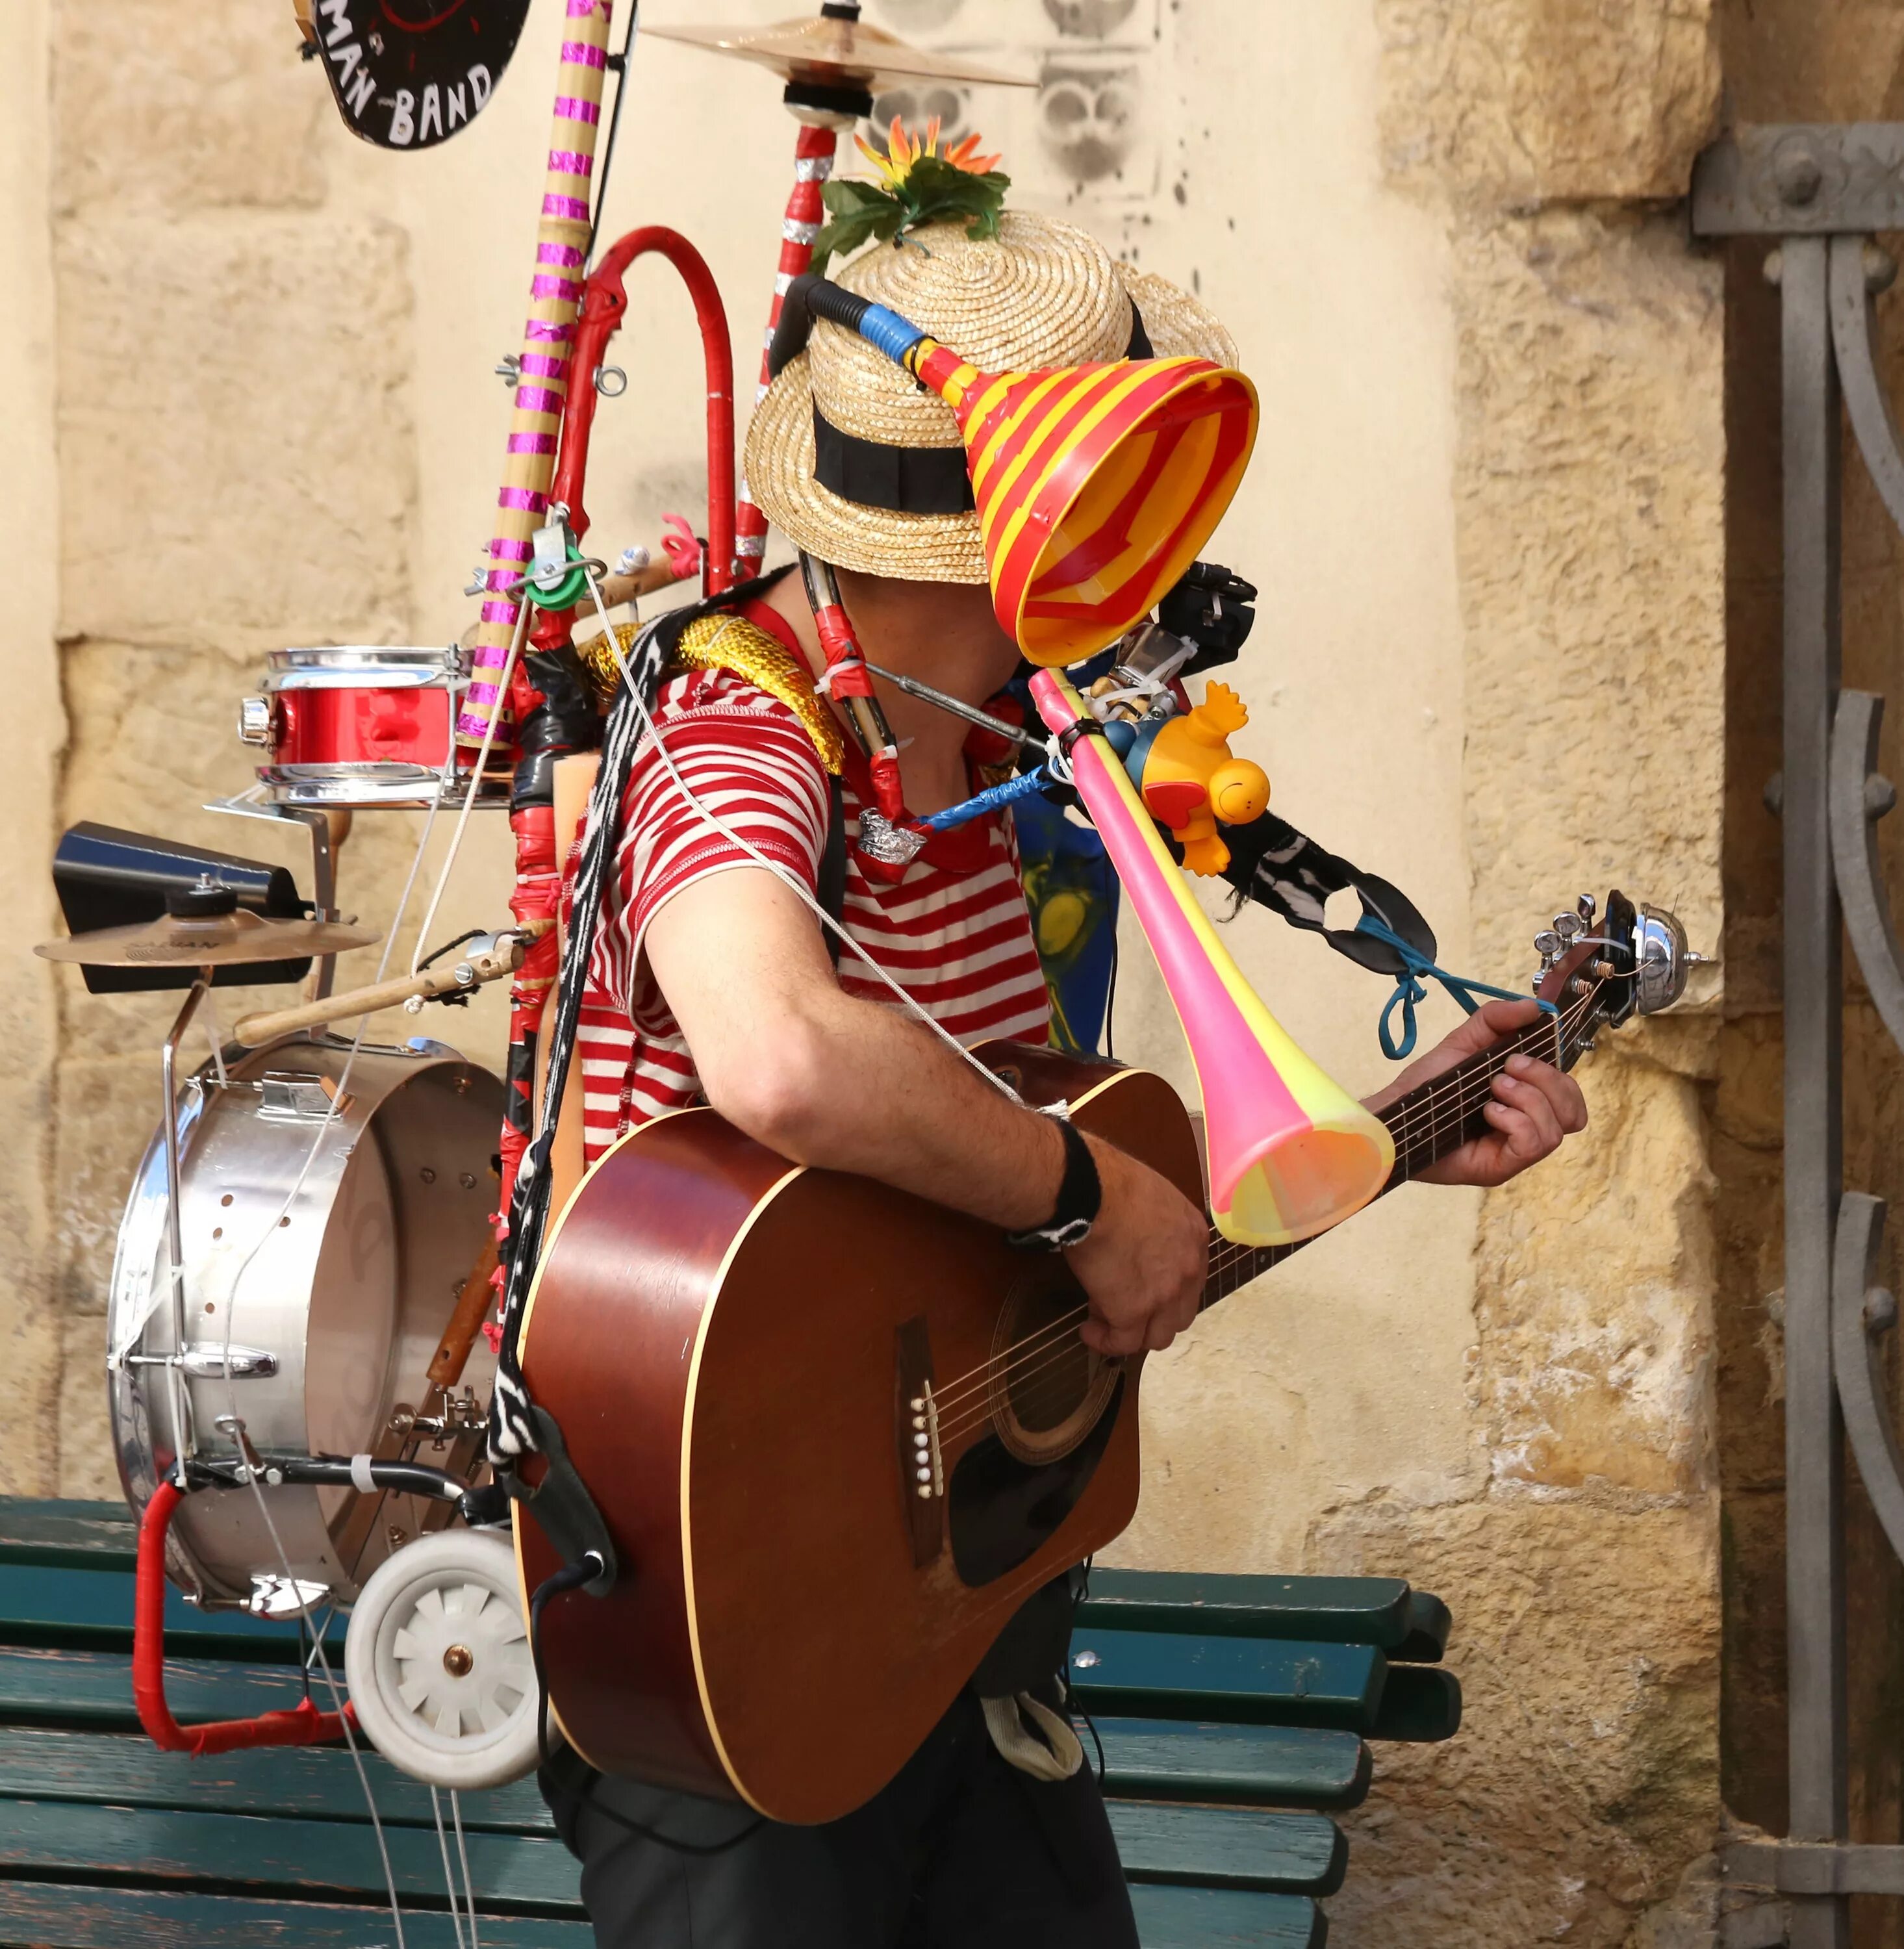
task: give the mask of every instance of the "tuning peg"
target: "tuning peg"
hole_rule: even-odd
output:
[[[1533,945],[1545,963],[1551,962],[1564,951],[1564,942],[1558,933],[1551,930],[1542,930],[1534,937]]]
[[[1578,898],[1577,910],[1587,929],[1591,930],[1595,921],[1597,912],[1597,904],[1594,896],[1589,893],[1584,893]]]
[[[1564,942],[1570,943],[1586,931],[1586,923],[1577,912],[1564,912],[1555,915],[1553,928]]]

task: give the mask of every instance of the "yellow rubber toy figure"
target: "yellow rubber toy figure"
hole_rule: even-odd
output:
[[[1185,869],[1206,876],[1219,875],[1229,863],[1229,850],[1217,832],[1218,822],[1235,826],[1262,816],[1270,801],[1270,783],[1265,771],[1253,762],[1232,756],[1228,738],[1247,723],[1247,710],[1235,692],[1214,680],[1207,685],[1204,701],[1185,713],[1166,720],[1147,738],[1141,729],[1127,759],[1148,809],[1169,828],[1173,838],[1183,847]]]

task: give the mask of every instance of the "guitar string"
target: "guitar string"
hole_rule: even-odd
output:
[[[1530,1041],[1537,1046],[1547,1040],[1543,1027],[1541,1034],[1530,1038],[1524,1030],[1505,1046],[1485,1053],[1489,1059],[1480,1068],[1458,1070],[1444,1083],[1440,1078],[1429,1086],[1430,1096],[1391,1127],[1401,1152],[1404,1182],[1409,1175],[1409,1156],[1421,1136],[1421,1113],[1424,1108],[1431,1113],[1427,1136],[1432,1144],[1450,1129],[1456,1129],[1492,1097],[1492,1085],[1511,1055],[1526,1052]],[[993,1355],[986,1363],[950,1382],[936,1401],[942,1413],[982,1388],[988,1390],[1049,1341],[1089,1313],[1082,1305]],[[1208,1283],[1213,1285],[1241,1264],[1263,1254],[1284,1254],[1296,1249],[1301,1241],[1282,1247],[1256,1248],[1225,1242],[1213,1254]],[[1564,1061],[1567,1035],[1591,999],[1587,997],[1556,1017],[1559,1055]],[[1450,1114],[1449,1083],[1458,1084]],[[1272,1255],[1260,1269],[1266,1270],[1281,1260]]]
[[[1054,1371],[1076,1354],[1079,1343],[1064,1329],[1089,1313],[1081,1306],[1013,1347],[1030,1347],[1031,1340],[1042,1339],[1048,1343],[1041,1349],[1033,1348],[1005,1364],[992,1379],[995,1385],[1016,1370],[1016,1378],[1008,1382],[1011,1406],[1020,1416],[1039,1404],[1040,1392],[1047,1392],[1058,1377]],[[1257,1248],[1232,1245],[1213,1260],[1207,1287],[1218,1287],[1226,1273],[1245,1261],[1266,1258],[1259,1270],[1267,1270],[1307,1241],[1298,1241],[1283,1247]],[[970,1403],[973,1386],[959,1389],[960,1405],[958,1414],[942,1422],[938,1436],[942,1445],[958,1440],[990,1419],[993,1410],[989,1385],[984,1402]],[[1459,1128],[1477,1109],[1492,1099],[1492,1084],[1507,1055],[1519,1051],[1520,1037],[1504,1049],[1487,1052],[1500,1058],[1486,1071],[1486,1090],[1465,1094],[1466,1109],[1452,1118],[1438,1118],[1431,1138]],[[1585,1006],[1569,1009],[1563,1035]],[[1219,1289],[1207,1295],[1203,1307],[1229,1294]],[[1064,1335],[1054,1346],[1049,1342],[1054,1332]],[[1464,1080],[1471,1083],[1480,1079],[1477,1071]],[[1407,1158],[1402,1158],[1405,1179]]]
[[[1405,1119],[1394,1127],[1402,1182],[1412,1177],[1411,1156],[1424,1134],[1432,1148],[1442,1137],[1466,1121],[1492,1097],[1492,1083],[1503,1071],[1506,1058],[1516,1053],[1528,1053],[1547,1041],[1544,1030],[1537,1035],[1523,1030],[1506,1046],[1483,1053],[1489,1059],[1485,1071],[1486,1088],[1474,1093],[1464,1093],[1449,1116],[1440,1114],[1448,1105],[1437,1103],[1430,1128],[1424,1133],[1417,1120]],[[1213,1248],[1212,1273],[1219,1273],[1261,1254],[1294,1251],[1304,1240],[1283,1246],[1257,1248],[1225,1240]],[[1573,1030],[1592,1004],[1591,993],[1572,1003],[1557,1017],[1557,1055],[1563,1068]],[[1483,1074],[1478,1071],[1463,1081],[1473,1081]]]
[[[1484,1052],[1480,1067],[1471,1069],[1466,1064],[1444,1079],[1434,1079],[1423,1086],[1429,1093],[1390,1126],[1406,1180],[1409,1174],[1408,1156],[1424,1135],[1430,1143],[1460,1125],[1492,1099],[1493,1081],[1502,1073],[1508,1058],[1546,1043],[1545,1025],[1529,1025],[1539,1032],[1532,1035],[1524,1028],[1504,1046]],[[935,1397],[941,1415],[980,1388],[989,1390],[1051,1339],[1088,1314],[1088,1306],[1080,1306],[1001,1350],[979,1366],[955,1378]],[[1260,1254],[1291,1251],[1303,1241],[1284,1247],[1254,1248],[1226,1241],[1213,1252],[1209,1273],[1210,1283]],[[1564,1062],[1570,1030],[1592,1001],[1589,995],[1555,1015],[1556,1054]],[[1421,1125],[1424,1111],[1428,1120],[1425,1133]]]
[[[1305,1242],[1296,1242],[1287,1246],[1254,1248],[1227,1242],[1213,1250],[1210,1284],[1216,1289],[1205,1301],[1206,1305],[1236,1289],[1223,1283],[1229,1276],[1248,1263],[1256,1262],[1248,1278],[1272,1268]],[[1545,1034],[1530,1037],[1524,1031],[1499,1053],[1502,1060],[1489,1065],[1486,1090],[1468,1096],[1455,1105],[1452,1121],[1437,1114],[1426,1135],[1431,1153],[1423,1164],[1438,1161],[1440,1142],[1451,1130],[1458,1130],[1491,1096],[1493,1079],[1502,1071],[1506,1056],[1542,1046]],[[1557,1055],[1563,1068],[1573,1034],[1592,1006],[1591,994],[1570,1006],[1556,1018]],[[1417,1127],[1398,1148],[1399,1182],[1409,1181],[1417,1166],[1413,1159],[1423,1133]]]
[[[958,1439],[991,1419],[990,1387],[1016,1370],[1017,1378],[1009,1383],[1012,1405],[1021,1415],[1036,1403],[1037,1389],[1048,1389],[1058,1367],[1075,1354],[1077,1341],[1064,1329],[1088,1313],[1088,1307],[1079,1307],[994,1357],[994,1364],[1006,1354],[1017,1353],[985,1382],[949,1390],[937,1400],[943,1413],[956,1395],[961,1407],[957,1416],[942,1422],[938,1437],[943,1444]],[[1460,1083],[1450,1114],[1448,1087],[1429,1085],[1430,1096],[1396,1129],[1398,1138],[1407,1130],[1406,1145],[1397,1142],[1405,1182],[1409,1173],[1409,1156],[1421,1135],[1419,1111],[1424,1107],[1434,1109],[1427,1135],[1431,1144],[1450,1131],[1455,1131],[1492,1097],[1492,1086],[1509,1056],[1546,1043],[1545,1024],[1536,1035],[1522,1030],[1507,1044],[1483,1053],[1487,1060],[1475,1068],[1464,1065],[1446,1081]],[[1225,1242],[1224,1249],[1213,1254],[1207,1284],[1214,1288],[1227,1273],[1246,1262],[1266,1257],[1265,1271],[1308,1242],[1299,1241],[1282,1247],[1256,1248]],[[1589,995],[1556,1015],[1558,1054],[1563,1063],[1571,1032],[1592,1002]],[[983,1403],[969,1403],[969,1396],[981,1385],[989,1397]],[[1054,1334],[1064,1335],[1057,1345],[1049,1344]],[[1028,1383],[1035,1391],[1030,1397],[1023,1393]],[[1219,1291],[1213,1298],[1229,1296]]]

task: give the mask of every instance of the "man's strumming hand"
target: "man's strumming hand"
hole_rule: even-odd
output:
[[[1415,1176],[1415,1182],[1492,1188],[1508,1181],[1558,1149],[1565,1136],[1585,1130],[1589,1117],[1579,1084],[1550,1064],[1524,1055],[1509,1056],[1482,1113],[1491,1129]],[[1496,1045],[1534,1020],[1540,1011],[1535,1000],[1487,1002],[1431,1050],[1404,1069],[1387,1090],[1368,1100],[1368,1108],[1378,1111],[1416,1087]]]
[[[1088,1136],[1103,1194],[1099,1214],[1086,1240],[1064,1255],[1089,1298],[1090,1316],[1079,1331],[1087,1345],[1106,1357],[1163,1350],[1197,1317],[1206,1276],[1208,1227],[1206,1217],[1159,1173],[1107,1142]]]

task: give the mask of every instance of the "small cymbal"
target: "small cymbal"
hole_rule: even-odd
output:
[[[1034,78],[989,67],[964,58],[917,48],[869,23],[815,16],[759,28],[641,24],[641,34],[707,48],[769,67],[786,80],[834,86],[851,84],[877,92],[890,85],[924,79],[1028,87],[1037,85]]]
[[[35,953],[52,961],[112,967],[191,967],[284,962],[329,955],[372,943],[380,937],[376,931],[333,923],[269,918],[242,910],[209,915],[166,915],[150,922],[95,931],[37,944]]]

